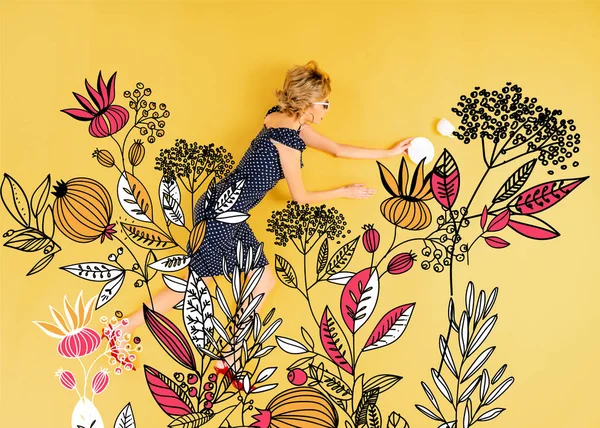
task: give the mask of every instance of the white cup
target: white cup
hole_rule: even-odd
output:
[[[408,155],[413,163],[418,164],[425,157],[425,164],[427,164],[433,160],[435,152],[434,147],[430,140],[424,137],[417,137],[411,140],[408,150]]]
[[[452,134],[453,131],[455,131],[455,127],[446,119],[442,118],[438,121],[437,125],[437,129],[440,134],[447,137],[456,138]]]

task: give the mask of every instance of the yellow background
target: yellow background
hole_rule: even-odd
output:
[[[147,147],[146,161],[136,171],[149,189],[156,189],[160,177],[152,162],[161,147],[171,146],[176,138],[226,146],[237,161],[261,127],[264,114],[275,102],[272,90],[281,86],[287,68],[314,59],[332,76],[331,110],[316,130],[338,142],[384,149],[403,137],[420,135],[432,139],[439,154],[444,147],[450,149],[462,170],[462,204],[483,172],[478,148],[436,135],[434,124],[442,116],[459,125],[450,108],[475,86],[498,90],[508,81],[521,85],[524,95],[537,97],[540,105],[562,109],[566,118],[573,118],[582,136],[581,165],[554,177],[580,177],[598,169],[600,4],[596,2],[299,2],[2,1],[1,44],[1,170],[17,179],[29,196],[48,173],[56,180],[89,175],[108,186],[116,203],[116,171],[103,168],[90,156],[95,147],[115,149],[113,141],[96,139],[87,134],[87,123],[78,122],[58,110],[78,106],[71,92],[85,95],[84,78],[94,86],[100,69],[106,82],[116,70],[116,104],[127,105],[121,94],[140,81],[153,90],[152,100],[165,103],[170,111],[165,136]],[[469,265],[456,268],[457,299],[462,303],[466,281],[473,280],[477,289],[501,287],[496,308],[500,318],[488,342],[498,346],[488,365],[492,373],[505,362],[516,383],[494,404],[509,409],[485,427],[600,427],[598,408],[598,270],[597,179],[594,175],[566,199],[540,216],[563,234],[552,241],[530,241],[511,232],[503,236],[513,244],[505,250],[493,250],[478,242]],[[55,352],[56,340],[45,335],[31,320],[51,321],[48,305],[60,306],[65,293],[72,302],[82,288],[87,299],[100,290],[95,284],[80,280],[57,268],[82,261],[100,261],[117,248],[114,242],[79,245],[59,237],[63,250],[41,274],[24,276],[39,257],[3,247],[1,270],[1,410],[3,426],[68,426],[77,395],[61,387],[53,373],[60,367],[79,373],[77,362],[63,359]],[[430,368],[438,365],[438,336],[445,332],[449,277],[416,268],[394,281],[386,277],[374,319],[401,303],[418,302],[409,327],[399,342],[361,358],[362,370],[369,375],[390,372],[405,378],[380,400],[383,415],[395,410],[407,418],[412,428],[437,426],[414,408],[415,403],[428,404],[419,381],[431,382]],[[382,233],[383,245],[390,245],[392,228],[379,214],[379,204],[385,196],[374,160],[336,159],[308,148],[304,155],[303,177],[308,190],[324,190],[358,181],[378,189],[371,200],[336,200],[328,202],[345,214],[354,237],[364,223],[375,223]],[[93,399],[108,427],[129,400],[139,428],[166,426],[170,420],[154,403],[141,371],[112,378],[107,391]],[[301,260],[295,250],[273,246],[273,235],[264,231],[270,211],[283,208],[290,195],[283,180],[251,214],[249,221],[272,264],[276,252],[301,267]],[[269,303],[285,321],[278,334],[300,338],[299,327],[309,314],[298,293],[280,284]],[[140,332],[145,347],[141,361],[169,374],[178,369],[160,349],[144,325]],[[145,292],[127,281],[118,297],[100,310],[101,314],[132,310],[146,300]],[[337,286],[323,283],[314,294],[319,313],[327,302],[339,313]],[[503,170],[492,177],[473,206],[481,208],[510,171]],[[279,350],[267,361],[281,365],[276,379],[286,386],[285,368],[293,359]],[[17,225],[2,209],[1,232]],[[550,177],[540,167],[530,183],[544,182]],[[369,260],[361,249],[353,261],[357,269]],[[393,172],[401,159],[382,159]],[[270,391],[257,404],[266,405]],[[123,213],[116,204],[115,219]]]

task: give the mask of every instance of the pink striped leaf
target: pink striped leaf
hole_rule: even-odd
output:
[[[146,380],[152,395],[159,406],[166,414],[172,417],[176,417],[188,414],[193,413],[193,405],[189,397],[176,382],[170,379],[166,376],[150,366],[144,365]]]
[[[328,355],[336,365],[350,374],[353,374],[353,369],[349,362],[352,358],[350,353],[350,349],[348,341],[340,325],[335,319],[328,306],[326,306],[322,318],[320,325],[320,336],[322,345]],[[346,358],[346,354],[348,354],[348,358]]]
[[[517,214],[534,214],[545,210],[556,204],[582,183],[590,177],[588,176],[580,178],[552,181],[540,184],[529,189],[516,196],[509,204],[510,209]]]
[[[543,240],[552,239],[560,236],[560,233],[550,225],[542,220],[534,216],[513,215],[508,223],[509,227],[518,233],[526,237],[537,240]]]
[[[376,268],[371,275],[371,268],[370,267],[360,271],[353,276],[345,286],[340,299],[340,307],[343,319],[348,329],[354,332],[358,331],[363,324],[368,320],[372,313],[377,302],[379,289],[379,278]]]
[[[460,176],[457,164],[448,150],[444,149],[443,153],[439,157],[433,169],[431,177],[431,186],[435,198],[445,209],[450,209],[456,200],[459,191],[460,181]]]
[[[507,208],[494,217],[494,219],[490,223],[488,227],[487,231],[494,232],[499,231],[503,229],[507,226],[510,219],[510,212]]]
[[[506,241],[501,238],[494,236],[490,236],[492,237],[484,237],[485,241],[490,247],[498,249],[503,248],[504,248],[510,245],[510,243]]]
[[[488,213],[487,208],[488,207],[484,205],[480,220],[480,226],[483,232],[484,229],[485,231],[485,226],[487,222]]]
[[[366,343],[362,351],[366,351],[386,346],[397,340],[403,333],[407,326],[413,311],[415,303],[406,304],[393,309],[384,315],[373,331]]]

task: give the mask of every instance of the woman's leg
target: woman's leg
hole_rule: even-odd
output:
[[[261,310],[265,306],[265,303],[275,285],[276,281],[275,274],[270,264],[269,264],[264,267],[263,272],[259,281],[252,294],[254,297],[260,294],[264,294],[259,304],[254,311],[259,314]],[[241,355],[241,342],[237,344],[238,335],[243,331],[247,324],[253,321],[253,317],[249,316],[241,323],[237,323],[237,327],[232,339],[232,345],[225,353],[225,360],[229,366],[233,368],[236,372],[239,368],[237,362]],[[236,318],[239,319],[251,300],[249,297],[247,300],[243,302],[236,315]],[[250,271],[249,276],[255,274],[256,269]]]
[[[176,292],[167,287],[154,296],[153,295],[154,311],[155,311],[164,315],[185,297],[185,293]],[[133,335],[134,330],[145,322],[143,311],[143,307],[127,317],[130,323],[122,328],[123,333],[129,333]],[[207,285],[212,278],[212,277],[203,277],[202,279]],[[146,302],[146,306],[150,306],[150,302]]]

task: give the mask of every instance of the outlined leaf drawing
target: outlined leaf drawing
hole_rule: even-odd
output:
[[[445,209],[450,209],[453,205],[457,198],[460,186],[460,176],[457,163],[446,148],[439,157],[433,169],[431,177],[431,186],[435,198]]]
[[[123,209],[130,215],[137,220],[147,222],[152,222],[153,217],[151,200],[148,192],[141,182],[135,176],[125,170],[121,175],[118,184],[118,199]]]
[[[158,231],[148,227],[120,222],[123,229],[132,242],[143,248],[152,250],[157,249],[167,249],[175,247],[176,243],[173,242],[170,237]]]
[[[348,341],[340,325],[335,319],[328,306],[326,306],[321,319],[320,328],[320,334],[321,342],[327,354],[337,366],[350,374],[353,374],[353,369],[349,362],[352,358]]]
[[[172,417],[176,417],[186,415],[193,413],[194,406],[188,394],[175,382],[157,370],[150,366],[144,365],[145,376],[149,388],[152,395],[159,406],[166,414]]]
[[[400,306],[391,310],[386,314],[382,318],[373,331],[367,341],[363,349],[363,351],[371,350],[386,346],[394,342],[404,333],[414,309],[415,303],[411,303]]]
[[[515,195],[523,186],[531,174],[537,161],[536,157],[520,167],[508,178],[495,195],[492,201],[495,204],[505,201]]]
[[[206,336],[212,336],[214,314],[211,295],[206,285],[201,277],[197,275],[195,271],[190,270],[187,287],[185,293],[183,311],[184,323],[190,337],[195,346],[199,349],[206,347]]]
[[[172,221],[171,218],[179,218],[180,216],[172,212],[175,207],[179,207],[181,211],[180,205],[181,201],[181,193],[178,185],[176,179],[168,180],[164,175],[161,179],[159,186],[159,199],[167,225]],[[183,219],[183,213],[181,213],[181,218]],[[180,226],[184,226],[181,223]]]
[[[352,240],[345,244],[334,253],[327,266],[326,271],[327,274],[332,275],[341,271],[347,266],[351,259],[353,255],[360,237],[356,237],[356,238]]]
[[[342,293],[340,301],[340,308],[344,322],[350,331],[354,333],[358,331],[370,317],[374,310],[377,302],[379,290],[379,278],[376,267],[371,273],[371,268],[368,267],[355,274],[345,286]]]
[[[4,173],[4,177],[1,185],[0,186],[1,197],[4,205],[13,218],[24,227],[28,227],[30,224],[30,209],[28,200],[26,195],[19,183],[6,173]]]
[[[245,181],[244,179],[240,179],[233,185],[227,188],[219,197],[215,205],[215,213],[223,213],[229,210],[235,203],[239,197],[241,193]]]
[[[516,232],[525,237],[537,240],[543,240],[552,239],[561,236],[559,232],[549,224],[542,220],[532,215],[520,215],[512,214],[507,226]]]
[[[579,178],[549,181],[535,186],[526,190],[514,198],[508,205],[511,210],[517,214],[534,214],[545,210],[551,207],[563,199],[578,186],[589,178],[589,176]]]
[[[121,411],[117,417],[115,421],[114,428],[136,428],[135,421],[131,406],[131,403],[128,403]]]
[[[297,288],[298,286],[297,276],[293,267],[285,258],[281,256],[276,254],[275,257],[275,271],[279,279],[287,286],[293,288]]]
[[[171,272],[180,270],[184,268],[189,265],[190,261],[190,257],[181,253],[176,255],[172,255],[156,261],[149,265],[150,268],[163,272]]]

